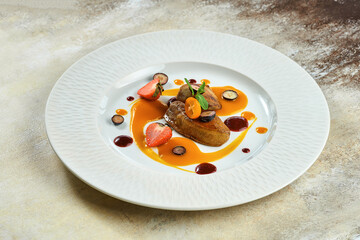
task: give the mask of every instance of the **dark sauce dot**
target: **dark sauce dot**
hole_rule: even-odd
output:
[[[197,82],[195,79],[191,79],[190,78],[189,83],[194,84]]]
[[[244,148],[243,147],[242,152],[247,153],[251,152],[250,151],[250,149],[248,148]]]
[[[167,103],[168,108],[169,107],[171,103],[177,100],[176,97],[173,97],[169,99]]]
[[[124,135],[119,135],[121,136],[117,136],[114,140],[114,144],[120,147],[127,147],[131,145],[133,143],[133,139],[131,137]]]
[[[134,99],[134,97],[132,96],[128,96],[127,99],[129,101],[133,101]]]
[[[197,165],[195,169],[195,172],[198,174],[208,174],[216,172],[217,170],[216,166],[210,163],[202,163],[198,165]]]
[[[234,116],[227,118],[224,123],[231,131],[239,132],[244,130],[248,128],[248,122],[246,118],[237,116]]]

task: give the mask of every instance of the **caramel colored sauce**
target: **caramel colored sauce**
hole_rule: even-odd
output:
[[[245,111],[241,113],[241,116],[245,118],[249,121],[255,119],[255,114],[251,112],[247,111]]]
[[[147,123],[161,119],[167,110],[167,106],[158,100],[154,101],[148,101],[144,99],[139,99],[134,101],[131,109],[131,113],[130,130],[132,134],[134,141],[141,151],[149,157],[154,160],[161,163],[184,171],[193,172],[188,170],[182,169],[168,163],[161,159],[158,154],[153,151],[152,148],[146,146],[145,139],[144,128]]]
[[[246,95],[241,91],[233,87],[229,86],[226,86],[222,87],[211,87],[212,90],[215,94],[219,100],[222,107],[220,110],[216,110],[216,114],[219,116],[223,116],[232,115],[240,112],[245,109],[248,103],[248,99]],[[237,92],[238,96],[235,100],[226,100],[222,98],[222,93],[227,90],[232,90]]]
[[[176,89],[172,89],[164,90],[162,93],[163,96],[176,96],[178,94],[179,90],[179,88],[174,88]]]
[[[231,143],[225,147],[215,152],[205,153],[200,150],[193,140],[187,138],[179,137],[174,137],[170,139],[167,143],[158,147],[159,155],[162,160],[169,164],[179,166],[183,166],[195,164],[199,164],[205,161],[208,162],[212,162],[224,157],[229,154],[238,147],[245,137],[248,131],[252,126],[256,120],[256,118],[248,128],[244,131],[235,139]],[[185,147],[187,151],[184,155],[176,155],[172,153],[172,149],[177,146],[181,146]]]
[[[265,134],[268,130],[267,128],[263,127],[257,127],[256,130],[257,133],[261,134]]]
[[[177,80],[174,80],[174,83],[177,85],[183,85],[184,83],[184,81],[179,79],[175,79]]]
[[[206,79],[203,79],[199,82],[203,83],[204,81],[206,85],[209,85],[210,84],[210,80]]]
[[[216,110],[216,114],[219,116],[223,116],[232,115],[240,112],[245,109],[248,103],[248,99],[246,95],[241,91],[233,87],[229,86],[226,86],[222,87],[211,87],[212,90],[218,98],[222,106],[222,109],[218,110]],[[232,90],[236,91],[238,95],[237,99],[231,101],[223,99],[222,97],[222,93],[227,90]],[[176,96],[180,90],[177,88],[174,89],[170,89],[163,91],[162,95],[167,96]]]
[[[116,114],[121,115],[126,115],[128,112],[124,109],[117,109],[116,112]]]
[[[159,154],[153,151],[152,148],[146,147],[145,140],[144,128],[147,123],[158,120],[162,118],[167,109],[166,105],[157,100],[152,102],[142,99],[138,99],[133,103],[131,110],[131,117],[130,128],[134,141],[142,152],[152,159],[166,165],[174,167],[182,170],[189,171],[176,167],[202,163],[205,158],[208,163],[219,159],[229,154],[238,147],[245,137],[248,131],[252,126],[256,120],[253,121],[249,127],[245,130],[232,142],[224,148],[214,152],[207,153],[201,152],[197,145],[191,139],[180,137],[173,137],[165,144],[158,147]],[[185,154],[180,156],[172,153],[174,146],[184,146],[187,150]]]

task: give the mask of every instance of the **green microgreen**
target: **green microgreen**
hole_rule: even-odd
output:
[[[198,101],[199,102],[202,109],[207,110],[208,108],[208,103],[204,96],[201,94],[205,92],[205,82],[202,83],[202,84],[194,95],[194,91],[191,85],[187,79],[186,77],[185,80],[185,81],[189,87],[190,91],[191,89],[192,96],[194,96]]]

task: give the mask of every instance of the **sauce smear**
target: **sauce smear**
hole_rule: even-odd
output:
[[[129,101],[133,101],[134,99],[134,97],[132,96],[128,96],[127,99]]]
[[[168,89],[163,91],[162,94],[164,96],[176,96],[178,94],[179,90],[179,88],[175,88],[173,89]]]
[[[227,118],[224,123],[231,131],[239,132],[244,130],[248,128],[248,122],[246,118],[237,116],[234,116]]]
[[[131,145],[133,143],[133,139],[131,137],[124,135],[119,135],[121,136],[117,136],[114,140],[114,144],[120,147],[127,147]]]
[[[241,116],[247,119],[247,120],[251,120],[255,119],[255,114],[251,112],[247,111],[245,111],[241,113]]]
[[[201,151],[194,141],[190,139],[182,137],[173,137],[166,143],[162,145],[157,147],[158,149],[159,155],[161,159],[170,164],[178,166],[183,166],[202,163],[205,158],[207,162],[212,162],[222,158],[229,154],[237,148],[241,143],[245,137],[248,131],[251,127],[255,120],[254,120],[248,129],[240,133],[240,135],[236,138],[227,146],[217,151],[211,152],[206,153]],[[188,150],[185,154],[180,156],[173,154],[172,149],[177,146],[183,146]]]
[[[152,159],[163,164],[174,167],[178,169],[185,170],[178,167],[179,166],[184,166],[203,163],[204,159],[208,162],[213,162],[229,154],[238,147],[245,137],[248,131],[256,120],[256,118],[246,130],[240,133],[238,137],[225,147],[217,151],[206,153],[202,152],[193,140],[182,137],[173,137],[166,143],[157,147],[159,153],[156,153],[153,149],[146,146],[145,141],[144,127],[147,123],[161,119],[164,115],[167,109],[167,106],[159,101],[149,101],[142,99],[137,99],[134,103],[131,109],[131,114],[130,129],[135,142],[142,152]],[[188,151],[183,155],[175,155],[172,151],[172,149],[177,146],[184,146]]]
[[[190,78],[189,83],[194,84],[197,82],[195,79],[191,79]]]
[[[261,134],[265,134],[268,130],[267,128],[263,127],[257,127],[256,130],[257,133]]]
[[[174,83],[177,85],[183,85],[184,83],[184,81],[179,79],[175,79],[177,80],[174,80]]]
[[[202,79],[201,82],[202,84],[204,81],[206,85],[209,85],[210,84],[210,80],[206,79]]]
[[[197,165],[195,169],[195,172],[198,174],[208,174],[216,172],[217,169],[216,166],[210,163],[202,163],[198,165]]]
[[[117,109],[116,112],[116,114],[121,115],[126,115],[128,112],[124,109]]]
[[[132,106],[131,111],[130,131],[131,131],[133,137],[136,144],[142,152],[152,159],[156,161],[165,165],[173,167],[184,171],[193,172],[188,170],[182,169],[163,160],[158,154],[153,151],[153,149],[146,146],[144,130],[145,125],[149,122],[155,121],[161,119],[167,110],[167,106],[158,100],[154,101],[148,101],[144,99],[137,99]]]
[[[229,86],[225,86],[223,87],[211,87],[211,89],[215,94],[219,100],[220,104],[223,105],[221,109],[216,111],[217,116],[224,116],[231,115],[235,114],[244,110],[248,103],[248,99],[246,95],[241,91],[233,87]],[[223,92],[227,90],[231,90],[235,91],[238,95],[238,96],[235,100],[231,100],[231,101],[223,99],[222,96]]]
[[[244,148],[241,150],[245,153],[249,153],[250,151],[250,149],[248,148]]]

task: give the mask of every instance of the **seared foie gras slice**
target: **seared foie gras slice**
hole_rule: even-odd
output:
[[[206,110],[217,110],[222,108],[222,107],[217,97],[214,93],[210,88],[210,87],[206,85],[204,90],[206,91],[202,94],[207,101],[208,103],[208,109]],[[181,86],[177,95],[176,98],[178,101],[185,102],[187,98],[192,96],[191,90],[189,88],[187,84]],[[195,91],[197,91],[201,85],[199,84],[190,84]]]
[[[169,125],[175,130],[182,135],[202,144],[210,146],[221,146],[229,139],[230,135],[230,131],[227,126],[223,123],[221,119],[217,116],[211,121],[207,122],[202,122],[197,119],[191,119],[186,115],[185,110],[185,104],[179,101],[175,101],[171,103],[164,116],[164,118]]]

